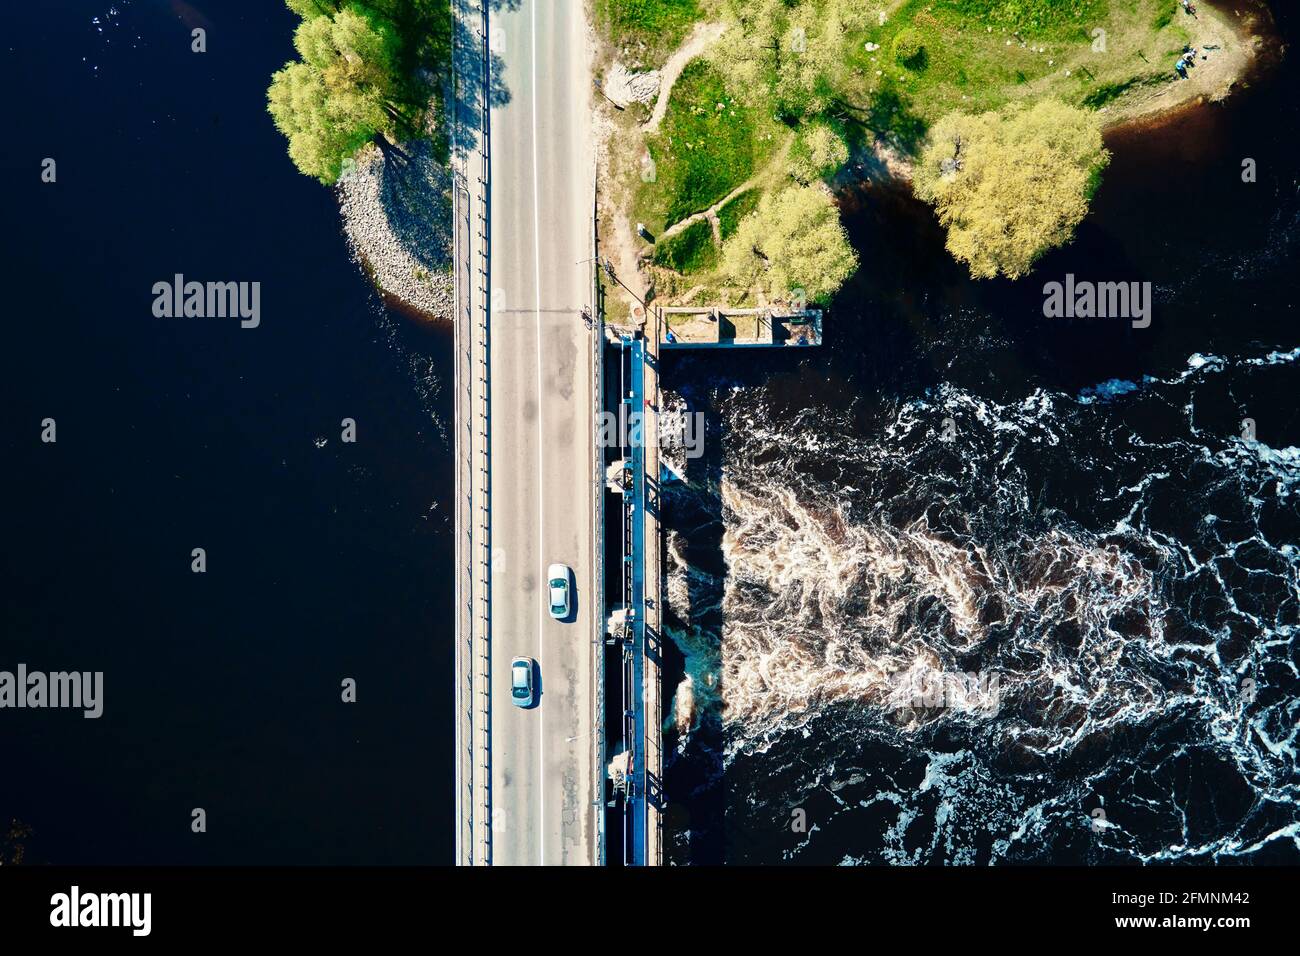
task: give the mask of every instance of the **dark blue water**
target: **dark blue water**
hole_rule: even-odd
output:
[[[824,348],[735,362],[725,355],[668,356],[662,381],[711,420],[706,458],[686,465],[688,482],[669,496],[671,633],[695,706],[666,738],[671,856],[678,863],[1293,863],[1300,858],[1300,801],[1296,757],[1300,707],[1296,662],[1300,617],[1300,362],[1295,265],[1300,239],[1300,109],[1278,51],[1295,33],[1294,11],[1280,8],[1262,70],[1232,100],[1107,137],[1114,158],[1089,216],[1070,245],[1047,255],[1023,281],[974,282],[945,252],[934,216],[902,187],[873,184],[841,196],[841,209],[863,267],[834,301]],[[1042,285],[1070,272],[1084,280],[1153,282],[1156,306],[1149,330],[1118,320],[1045,320]],[[1002,688],[994,712],[907,706],[905,674],[996,675]],[[1259,181],[1242,182],[1241,163],[1255,158]]]
[[[451,854],[450,436],[450,334],[387,312],[349,256],[331,192],[295,172],[264,108],[268,76],[291,56],[292,16],[271,0],[60,0],[41,4],[6,4],[0,15],[0,82],[10,92],[0,170],[5,295],[0,444],[4,452],[0,668],[104,671],[105,715],[97,721],[59,711],[0,711],[0,815],[31,826],[27,860],[63,863],[403,863],[449,861]],[[261,326],[245,330],[233,319],[157,319],[151,313],[151,285],[178,272],[194,279],[261,282]],[[208,53],[190,52],[191,28],[206,28]],[[340,421],[356,419],[358,442],[340,443]],[[57,444],[40,443],[40,421],[57,421]],[[207,574],[189,571],[194,547],[207,550]],[[341,703],[340,682],[357,680],[358,703]],[[189,830],[194,807],[207,810],[208,833]],[[39,181],[44,157],[57,160],[57,183]]]

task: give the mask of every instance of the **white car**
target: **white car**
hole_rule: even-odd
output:
[[[550,565],[547,571],[548,593],[548,601],[550,613],[554,619],[563,621],[568,618],[571,612],[572,573],[569,567],[559,563]]]
[[[534,702],[534,690],[533,679],[535,663],[530,657],[517,657],[512,660],[511,665],[512,702],[517,706],[523,708],[531,707]]]

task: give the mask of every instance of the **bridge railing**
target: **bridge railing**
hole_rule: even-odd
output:
[[[481,463],[483,478],[482,510],[483,548],[479,563],[482,624],[480,642],[483,665],[481,712],[481,735],[483,758],[482,802],[480,806],[480,828],[483,863],[490,864],[492,859],[491,674],[491,573],[492,569],[491,520],[491,439],[490,379],[491,297],[490,287],[491,199],[490,184],[491,172],[490,105],[488,93],[492,84],[488,4],[478,0],[481,19],[477,41],[483,62],[483,84],[479,92],[481,100],[480,147],[481,202],[479,223],[481,230],[479,273],[483,283],[480,314],[481,330],[478,364],[482,377],[482,400],[477,421],[481,429]]]
[[[472,340],[468,326],[467,298],[471,284],[466,246],[470,224],[469,198],[457,168],[453,190],[453,280],[455,311],[453,326],[455,361],[455,499],[456,503],[454,656],[456,681],[454,696],[456,745],[455,775],[457,824],[456,843],[456,865],[470,865],[473,861],[474,763],[473,712],[474,708],[472,624],[473,616],[471,560],[464,537],[473,526],[471,421],[465,413],[472,396]],[[459,141],[460,57],[459,42],[453,29],[453,67],[451,100],[454,108],[453,135]]]
[[[455,646],[456,688],[456,852],[458,866],[491,862],[490,665],[490,415],[488,406],[489,294],[489,102],[486,92],[489,65],[487,8],[478,0],[456,0],[453,34],[453,124],[456,176],[453,191],[453,275],[456,311],[454,325],[457,386],[455,392],[456,525]],[[477,135],[466,133],[466,103],[472,101]],[[474,193],[481,195],[481,203],[474,204]]]
[[[592,796],[596,833],[595,848],[597,865],[604,865],[606,847],[604,793],[606,748],[605,733],[605,646],[606,607],[604,593],[605,516],[604,497],[605,456],[601,441],[600,413],[603,409],[604,312],[599,279],[599,203],[598,180],[593,167],[591,293],[592,334],[591,338],[593,433],[593,558],[592,606],[595,612],[592,638],[595,665],[593,726],[594,732],[593,756],[594,792]]]

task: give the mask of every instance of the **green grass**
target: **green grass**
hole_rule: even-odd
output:
[[[996,108],[1006,101],[1006,91],[1021,81],[1018,72],[1032,81],[1042,70],[1018,47],[1004,48],[1005,35],[998,33],[996,43],[981,30],[959,29],[959,24],[944,14],[938,0],[915,0],[896,11],[885,24],[872,27],[854,41],[846,53],[851,75],[857,79],[845,99],[859,108],[855,118],[909,152],[921,139],[928,125],[950,110],[981,111]],[[900,63],[895,54],[917,49],[924,52],[913,55],[910,63]],[[865,42],[879,44],[879,51],[864,50]]]
[[[981,112],[998,109],[1013,100],[1035,100],[1049,96],[1096,109],[1112,103],[1126,91],[1170,78],[1165,72],[1153,80],[1156,55],[1167,41],[1183,42],[1171,14],[1175,0],[909,0],[898,7],[883,25],[875,23],[846,40],[847,84],[841,96],[852,119],[910,152],[931,123],[950,111]],[[1109,51],[1094,50],[1093,29],[1106,29]],[[908,64],[899,63],[899,54],[918,56]],[[880,45],[874,52],[863,48],[867,43]]]
[[[726,90],[720,78],[704,60],[696,60],[683,71],[672,91],[671,105],[659,133],[646,143],[653,164],[653,181],[639,183],[635,205],[638,218],[655,233],[691,214],[703,211],[746,181],[771,150],[772,134],[763,132],[750,111],[740,105]]]
[[[705,271],[713,268],[717,263],[718,251],[714,243],[711,225],[705,218],[693,223],[682,231],[656,245],[654,256],[656,264],[684,273]]]
[[[678,80],[662,127],[637,145],[653,160],[654,181],[633,181],[628,216],[659,235],[669,226],[714,205],[748,181],[752,186],[718,211],[721,238],[728,239],[766,191],[790,180],[782,147],[791,145],[798,122],[830,121],[842,129],[853,153],[882,140],[915,157],[930,125],[949,112],[976,113],[997,110],[1013,102],[1031,104],[1049,97],[1108,112],[1107,121],[1122,118],[1137,91],[1173,82],[1163,49],[1187,40],[1174,0],[903,0],[891,7],[883,24],[873,14],[843,38],[843,46],[826,56],[816,96],[804,97],[812,107],[778,118],[790,89],[776,81],[776,60],[759,68],[769,74],[741,92],[749,108],[736,101],[716,70],[727,70],[728,58],[693,61]],[[692,19],[704,18],[718,7],[707,0],[593,0],[609,24],[607,35],[654,46],[664,55],[690,30]],[[667,297],[707,282],[720,254],[707,223],[701,222],[661,243],[654,256]],[[635,55],[652,64],[640,45],[632,52],[618,51],[624,62]],[[1108,50],[1093,42],[1096,28],[1105,29]],[[821,5],[819,0],[783,0],[786,6]],[[1091,177],[1089,194],[1100,185],[1100,175]]]
[[[1086,38],[1091,27],[1105,19],[1109,13],[1109,0],[929,0],[937,16],[972,27],[993,27],[995,31],[1001,28],[1017,31],[1025,38],[1061,39],[1072,38]]]
[[[741,220],[756,209],[761,198],[761,191],[757,189],[750,189],[738,195],[719,210],[718,215],[721,236],[725,240],[735,233]]]
[[[621,53],[625,47],[636,47],[627,52],[633,54],[642,53],[645,65],[657,66],[685,37],[695,20],[699,18],[698,0],[598,0],[596,5],[598,20],[605,34]]]

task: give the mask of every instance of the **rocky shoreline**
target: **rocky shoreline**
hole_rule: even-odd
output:
[[[371,146],[361,153],[353,166],[340,177],[336,189],[344,230],[353,254],[382,293],[425,318],[449,321],[454,311],[451,265],[452,249],[451,172],[434,157],[432,143],[421,141],[385,152]]]

